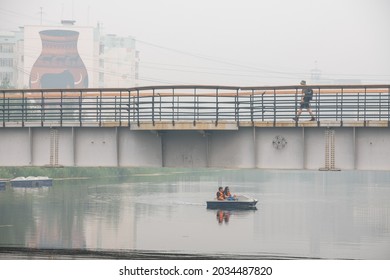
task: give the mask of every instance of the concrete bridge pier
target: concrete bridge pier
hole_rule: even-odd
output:
[[[242,128],[235,131],[215,131],[210,134],[209,161],[209,167],[243,168],[254,168],[256,165],[255,160],[256,152],[255,154],[256,147],[252,128]]]
[[[251,128],[244,128],[239,130],[227,131],[169,131],[161,133],[162,141],[162,155],[164,167],[211,167],[240,168],[255,168],[255,162],[254,144]]]
[[[74,139],[75,163],[76,166],[102,166],[151,167],[162,167],[162,159],[161,138],[158,134],[147,131],[138,131],[135,133],[124,127],[116,127],[112,128],[73,128]],[[66,141],[63,146],[69,146]]]

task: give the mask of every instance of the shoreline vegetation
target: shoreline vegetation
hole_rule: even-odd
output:
[[[23,166],[19,167],[0,167],[0,180],[7,181],[17,177],[40,176],[46,176],[58,181],[67,180],[83,180],[97,178],[101,178],[139,176],[149,176],[153,174],[161,172],[161,168],[150,168],[146,167],[142,168],[138,167],[131,168],[117,167],[38,167]],[[167,168],[166,170],[171,171],[168,173],[185,172],[185,170],[178,168]]]
[[[336,173],[332,172],[327,172],[315,170],[289,170],[267,169],[216,168],[201,168],[167,167],[85,167],[43,166],[39,167],[33,166],[18,166],[16,167],[0,167],[0,181],[9,181],[17,177],[42,176],[51,178],[55,181],[82,180],[100,180],[104,179],[116,181],[128,180],[125,178],[142,178],[149,177],[149,180],[161,180],[161,176],[165,177],[174,176],[187,174],[192,176],[196,173],[199,175],[208,175],[212,174],[218,177],[227,179],[233,173],[245,170],[246,177],[250,178],[259,172],[263,173],[267,177],[273,177],[276,172],[280,176],[295,176],[296,172],[307,172],[308,175],[313,176],[320,174],[325,178],[332,178],[336,180],[343,180],[344,174],[348,173],[353,174],[358,181],[362,174],[366,174],[367,178],[361,178],[369,184],[371,177],[376,177],[377,174],[385,174],[384,180],[390,180],[390,172],[383,170],[348,170]]]

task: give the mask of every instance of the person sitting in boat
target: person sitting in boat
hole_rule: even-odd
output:
[[[235,199],[235,195],[232,195],[228,186],[226,186],[223,193],[224,193],[225,199],[229,200],[233,200]]]
[[[216,194],[217,200],[225,200],[225,196],[224,194],[223,187],[219,187],[218,192]]]

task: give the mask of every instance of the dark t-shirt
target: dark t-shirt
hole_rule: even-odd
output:
[[[303,88],[304,98],[304,102],[307,103],[311,101],[313,97],[313,90],[310,88],[305,88],[304,90]]]

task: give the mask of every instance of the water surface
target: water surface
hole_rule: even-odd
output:
[[[198,256],[224,255],[237,257],[280,258],[381,259],[390,259],[390,172],[356,171],[329,172],[311,171],[289,171],[186,169],[180,170],[162,169],[155,173],[146,172],[123,178],[108,178],[89,180],[75,180],[55,181],[51,188],[14,188],[7,186],[6,190],[0,190],[0,248],[0,255],[8,248],[85,250],[111,252],[153,252],[159,254],[156,258],[163,258],[164,254],[194,254]],[[220,185],[229,185],[232,192],[250,195],[259,200],[257,210],[237,211],[207,210],[205,201],[212,198]],[[19,257],[26,257],[26,251],[19,251]],[[3,258],[9,258],[9,254],[3,254]]]

